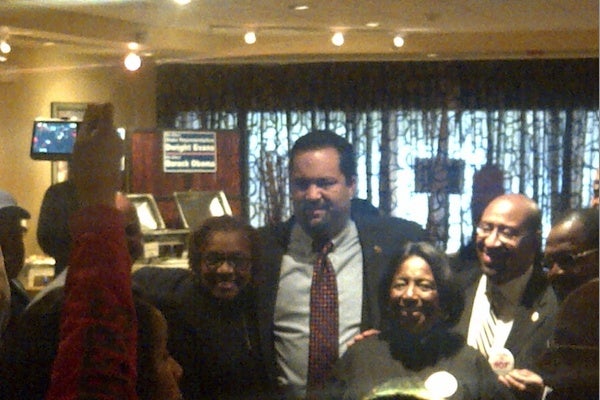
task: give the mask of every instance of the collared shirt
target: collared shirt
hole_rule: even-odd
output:
[[[487,279],[487,275],[481,275],[474,299],[474,303],[469,326],[467,342],[471,347],[477,349],[476,341],[481,327],[489,312],[491,305],[490,293],[494,291],[494,310],[497,317],[497,323],[494,332],[494,342],[492,347],[497,348],[504,348],[508,337],[512,328],[515,316],[515,311],[519,303],[533,271],[533,267],[530,267],[524,274],[502,285],[496,285]]]
[[[310,295],[313,267],[318,254],[312,251],[312,240],[297,224],[292,227],[290,243],[287,253],[283,257],[276,303],[274,319],[275,346],[278,364],[281,370],[280,384],[290,389],[294,397],[303,397],[305,392],[308,364]],[[335,272],[338,289],[339,319],[339,357],[347,350],[346,342],[353,338],[360,330],[363,295],[363,264],[362,253],[357,230],[355,223],[349,220],[344,229],[332,240],[334,245],[332,252],[328,256]]]

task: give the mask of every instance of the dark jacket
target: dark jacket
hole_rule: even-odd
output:
[[[505,346],[513,355],[515,359],[515,368],[520,368],[530,369],[535,372],[537,359],[546,348],[548,341],[552,335],[555,323],[555,317],[558,307],[556,297],[541,268],[534,267],[533,271],[517,308],[513,325]],[[465,272],[462,283],[465,294],[465,308],[460,320],[455,329],[461,334],[467,337],[476,289],[482,273],[478,270],[474,270],[469,273]]]
[[[215,299],[196,282],[190,270],[175,268],[145,267],[135,272],[133,276],[135,291],[140,291],[162,311],[168,323],[168,348],[172,355],[183,367],[183,375],[180,387],[185,398],[190,400],[213,399],[261,399],[267,397],[268,389],[266,385],[265,368],[259,352],[256,318],[254,307],[255,303],[250,290],[243,291],[233,302],[223,302]]]
[[[413,222],[397,218],[376,216],[368,217],[358,217],[354,218],[357,226],[364,264],[362,324],[361,330],[367,329],[379,326],[380,318],[378,299],[378,288],[382,271],[390,262],[395,253],[408,241],[415,241],[424,240],[426,234],[419,225]],[[286,222],[261,228],[259,232],[263,248],[260,274],[257,278],[258,286],[258,318],[261,350],[264,355],[270,380],[275,383],[277,375],[277,365],[274,347],[274,338],[273,334],[275,305],[282,259],[288,247],[294,218]]]

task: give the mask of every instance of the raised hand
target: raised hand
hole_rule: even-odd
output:
[[[123,153],[123,142],[115,131],[113,124],[113,106],[109,103],[102,104],[89,104],[85,114],[84,119],[79,129],[73,152],[71,164],[71,174],[82,206],[103,204],[113,207],[114,203],[115,193],[121,186],[120,164]]]

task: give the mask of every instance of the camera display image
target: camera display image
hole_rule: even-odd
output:
[[[34,126],[31,147],[31,156],[35,159],[68,159],[69,155],[71,154],[77,133],[78,123],[71,121],[35,121]]]

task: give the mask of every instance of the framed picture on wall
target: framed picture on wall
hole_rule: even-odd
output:
[[[82,121],[88,104],[86,103],[51,102],[51,117],[56,118],[74,120]],[[68,161],[52,161],[52,167],[51,180],[53,184],[56,183],[65,181],[68,177]]]
[[[80,121],[83,120],[84,114],[87,107],[87,103],[73,103],[55,102],[51,102],[51,117],[54,118],[67,119],[71,119]]]

